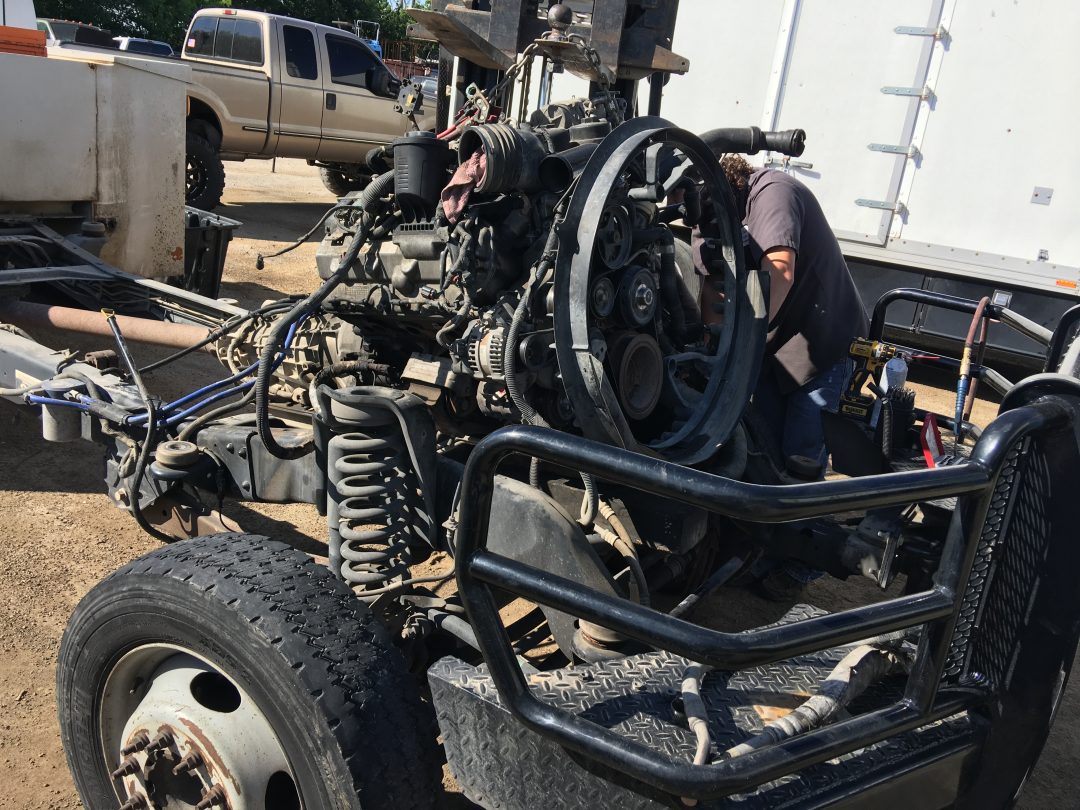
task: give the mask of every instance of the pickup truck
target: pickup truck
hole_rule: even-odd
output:
[[[320,167],[323,184],[338,197],[363,187],[369,176],[363,159],[369,150],[401,136],[410,124],[394,109],[400,82],[364,41],[345,30],[272,14],[228,8],[200,9],[192,19],[180,58],[192,64],[192,85],[189,91],[186,135],[188,204],[209,211],[218,204],[225,184],[223,160],[283,157],[300,158]]]

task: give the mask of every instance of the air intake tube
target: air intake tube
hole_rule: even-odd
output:
[[[597,146],[597,143],[586,143],[545,157],[539,164],[539,180],[543,187],[549,192],[562,192],[569,188],[574,179],[578,177]]]
[[[766,132],[757,127],[721,128],[708,131],[699,136],[718,158],[727,153],[755,154],[763,150],[773,151],[793,157],[801,156],[805,147],[806,134],[804,130],[798,129],[775,132]]]
[[[540,190],[539,166],[547,151],[541,139],[531,131],[514,127],[501,123],[491,123],[469,127],[462,133],[458,149],[461,162],[465,161],[478,149],[483,151],[485,158],[485,171],[475,190],[484,193],[495,193],[513,190],[532,192]]]

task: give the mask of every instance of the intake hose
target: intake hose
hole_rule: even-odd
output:
[[[806,132],[802,129],[768,132],[753,126],[744,128],[720,128],[707,131],[699,136],[718,158],[727,153],[755,154],[763,150],[773,151],[793,157],[801,156],[805,147]]]
[[[256,397],[256,426],[260,439],[270,454],[284,460],[298,459],[312,450],[311,442],[291,447],[284,447],[278,443],[271,429],[269,413],[269,390],[276,356],[281,348],[285,336],[292,325],[320,307],[333,290],[347,277],[352,265],[373,229],[373,218],[368,215],[368,210],[378,200],[393,188],[394,174],[390,171],[374,179],[357,197],[356,204],[364,213],[355,235],[334,273],[313,293],[300,301],[278,321],[270,332],[260,355],[255,387]]]
[[[459,159],[463,164],[476,150],[482,150],[485,156],[485,171],[476,186],[476,191],[483,193],[496,193],[514,190],[532,192],[540,190],[539,167],[547,152],[545,145],[537,135],[530,130],[513,127],[503,123],[491,123],[471,126],[462,133],[458,147]]]

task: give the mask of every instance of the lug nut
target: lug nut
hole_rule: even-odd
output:
[[[148,745],[146,749],[148,753],[164,749],[170,747],[173,743],[174,739],[172,734],[169,732],[162,732],[155,737]]]
[[[195,752],[191,752],[182,758],[178,764],[173,769],[173,774],[176,775],[194,770],[203,764],[203,759],[199,753]]]
[[[210,810],[215,807],[224,806],[227,798],[224,789],[219,785],[215,785],[203,793],[201,799],[196,806],[196,810]]]
[[[111,773],[113,779],[119,779],[125,776],[137,773],[141,770],[141,766],[138,761],[134,756],[127,756],[120,764],[120,766]]]
[[[137,794],[132,796],[119,807],[119,810],[150,810],[150,806],[144,796]]]
[[[121,755],[127,756],[143,750],[151,744],[151,740],[146,732],[140,732],[132,738],[131,743],[121,748]]]

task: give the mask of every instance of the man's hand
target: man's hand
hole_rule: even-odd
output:
[[[790,248],[784,247],[774,247],[764,253],[761,264],[761,270],[767,270],[770,276],[769,321],[771,325],[775,318],[794,283],[796,252]]]

